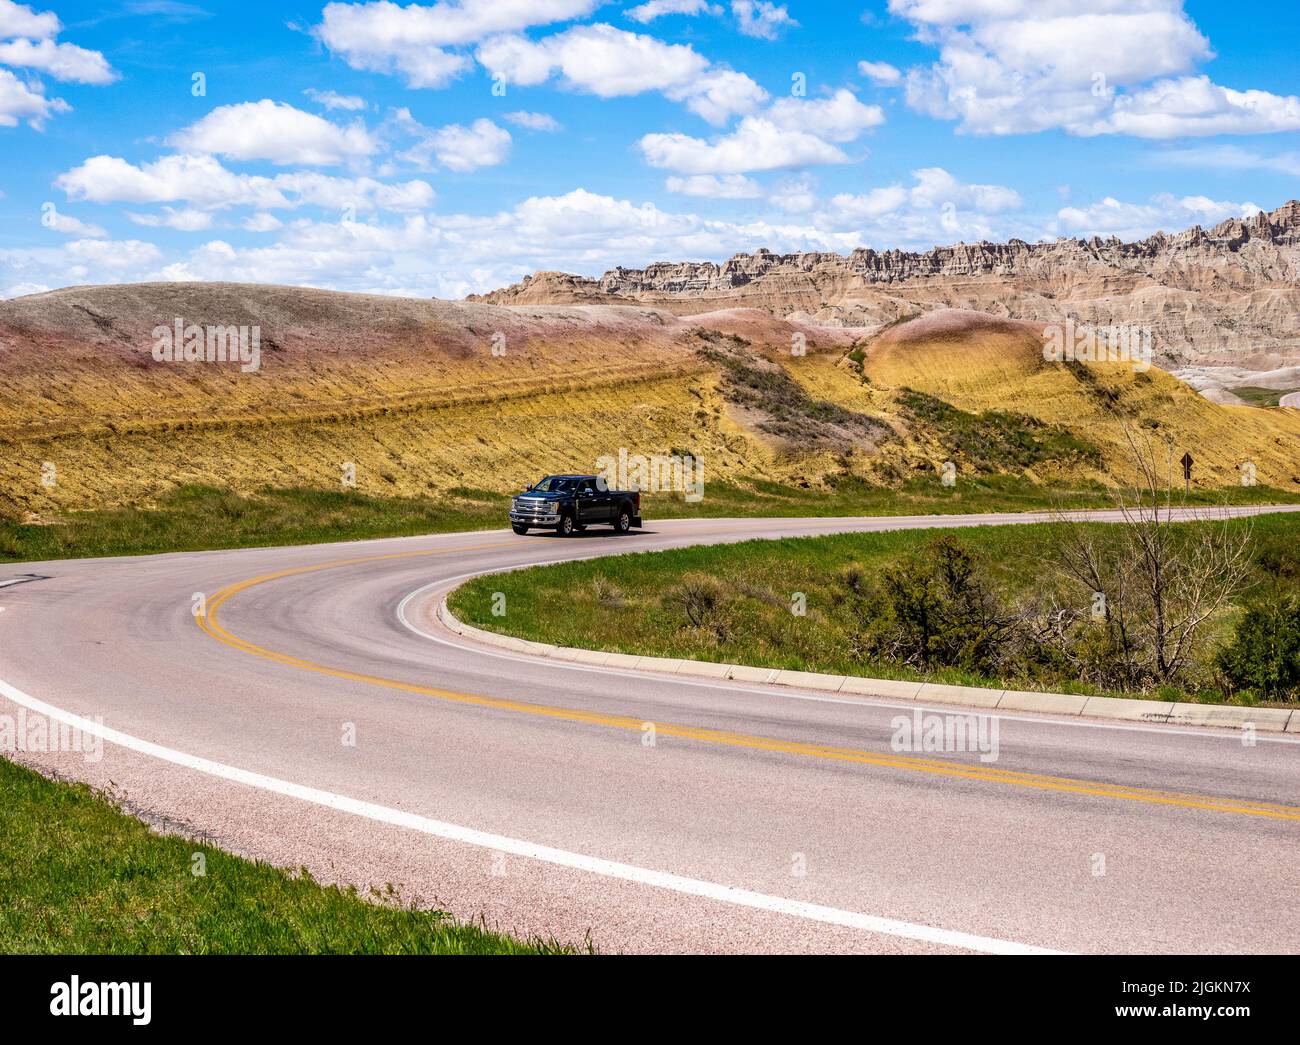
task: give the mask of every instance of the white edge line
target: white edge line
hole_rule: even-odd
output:
[[[582,664],[535,655],[504,651],[454,641],[426,630],[411,622],[406,612],[409,603],[427,591],[455,582],[493,574],[605,557],[601,555],[590,555],[472,572],[434,581],[407,594],[398,605],[395,615],[405,628],[426,640],[465,652],[536,666],[541,664],[567,670],[596,673],[643,680],[652,679],[670,680],[681,685],[728,693],[742,693],[773,698],[850,706],[905,710],[935,710],[965,706],[921,701],[893,702],[877,698],[847,699],[794,691],[787,687],[771,686],[761,689],[739,683],[727,685],[648,670],[634,670]],[[1228,740],[1240,743],[1241,733],[1229,726],[1201,726],[1193,729],[1171,726],[1095,722],[1046,713],[1042,716],[1011,714],[996,709],[968,708],[972,713],[1005,721],[1055,726]],[[1255,741],[1299,745],[1300,737],[1275,736],[1256,733]]]
[[[56,721],[60,721],[123,748],[214,777],[439,838],[673,892],[852,929],[984,953],[1027,955],[1056,955],[1064,952],[983,936],[880,917],[752,891],[599,858],[477,830],[294,783],[185,753],[124,733],[46,703],[0,680],[0,696]]]

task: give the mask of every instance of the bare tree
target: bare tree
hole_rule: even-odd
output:
[[[1123,428],[1135,470],[1134,491],[1116,490],[1116,522],[1102,527],[1084,527],[1077,518],[1061,515],[1055,558],[1060,571],[1076,590],[1083,589],[1091,603],[1091,614],[1076,616],[1065,650],[1088,680],[1135,690],[1184,681],[1197,660],[1208,623],[1244,588],[1251,570],[1254,544],[1250,521],[1236,520],[1224,509],[1189,510],[1177,500],[1173,444],[1157,447],[1148,435],[1137,436],[1127,425]]]

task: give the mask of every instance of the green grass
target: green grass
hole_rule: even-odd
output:
[[[659,518],[822,517],[904,515],[935,515],[1063,509],[1114,508],[1114,493],[1098,485],[1084,485],[1045,487],[1011,475],[960,476],[956,488],[943,488],[937,475],[928,473],[894,486],[872,486],[854,476],[830,477],[830,490],[812,489],[755,479],[738,482],[707,482],[704,500],[691,505],[679,495],[642,495],[643,511],[648,524]],[[1300,502],[1300,494],[1260,486],[1248,488],[1231,487],[1220,490],[1193,490],[1185,503],[1198,506]]]
[[[639,655],[686,658],[869,677],[924,679],[946,683],[1098,694],[1102,692],[1069,678],[1020,677],[990,678],[946,668],[927,675],[855,653],[855,633],[860,629],[847,581],[855,572],[865,581],[945,531],[973,550],[995,589],[1009,598],[1043,594],[1058,582],[1044,568],[1044,554],[1054,541],[1051,524],[857,534],[774,540],[636,554],[536,568],[474,579],[452,595],[451,608],[469,624],[535,641]],[[1278,515],[1254,519],[1259,581],[1282,576],[1288,584],[1300,584],[1300,516]],[[725,606],[718,628],[692,626],[671,593],[687,577],[714,578]],[[493,592],[505,593],[507,616],[494,618],[491,611]],[[795,616],[790,608],[796,591],[806,595],[807,615]],[[1226,637],[1235,615],[1218,620],[1214,639]],[[1176,698],[1222,701],[1223,695],[1209,692]]]
[[[444,913],[399,906],[396,892],[389,889],[367,900],[354,891],[319,885],[304,872],[293,874],[174,836],[160,836],[85,786],[56,782],[0,757],[0,953],[383,954],[495,954],[556,953],[571,950],[543,941],[523,942],[451,919]],[[206,874],[192,874],[195,853],[204,854]]]
[[[1300,391],[1300,389],[1275,389],[1252,386],[1241,386],[1227,389],[1232,393],[1249,404],[1258,407],[1274,408],[1279,406],[1279,402],[1282,397],[1294,391]]]
[[[348,490],[268,489],[248,496],[212,488],[190,486],[161,497],[155,506],[74,513],[33,524],[0,520],[0,562],[30,562],[58,559],[317,543],[502,528],[507,524],[508,496],[489,491],[458,487],[438,497],[379,498]],[[956,488],[944,489],[936,476],[926,474],[895,487],[871,486],[852,476],[833,478],[830,491],[751,479],[737,482],[707,482],[703,501],[689,504],[681,495],[643,494],[643,512],[649,526],[657,519],[696,518],[939,514],[1067,508],[1111,508],[1111,494],[1097,486],[1047,488],[1008,475],[961,477]],[[1192,493],[1191,504],[1296,502],[1300,494],[1259,487]]]
[[[976,415],[959,409],[938,398],[905,388],[900,395],[900,404],[910,417],[934,433],[947,453],[959,456],[981,472],[997,472],[1010,468],[1025,468],[1045,462],[1071,463],[1080,461],[1098,469],[1105,462],[1099,448],[1062,427],[1048,424],[1028,415],[1002,411],[984,411]]]
[[[503,495],[467,489],[450,490],[445,498],[381,498],[350,491],[326,491],[307,489],[267,489],[251,497],[207,487],[185,487],[160,499],[156,507],[114,509],[66,515],[39,525],[0,521],[0,561],[22,561],[328,542],[501,527],[505,524],[508,499]]]

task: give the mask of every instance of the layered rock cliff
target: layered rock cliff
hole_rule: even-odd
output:
[[[1232,219],[1208,230],[1198,226],[1176,234],[1159,233],[1133,244],[1109,239],[960,244],[919,252],[861,249],[849,253],[739,254],[720,264],[658,262],[642,269],[616,268],[595,279],[555,272],[540,272],[513,286],[471,299],[501,304],[641,303],[685,315],[734,307],[753,307],[833,326],[875,327],[937,308],[959,307],[1011,318],[1048,322],[1070,318],[1093,326],[1129,323],[1150,327],[1157,356],[1164,364],[1229,363],[1262,369],[1300,362],[1300,200],[1245,220]]]

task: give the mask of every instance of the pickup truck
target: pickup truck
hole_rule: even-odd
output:
[[[528,534],[530,528],[555,529],[560,535],[569,536],[583,530],[591,523],[610,523],[618,533],[626,533],[632,528],[642,526],[639,492],[611,490],[595,475],[551,475],[527,487],[526,491],[513,498],[509,515],[513,531],[520,535]]]

